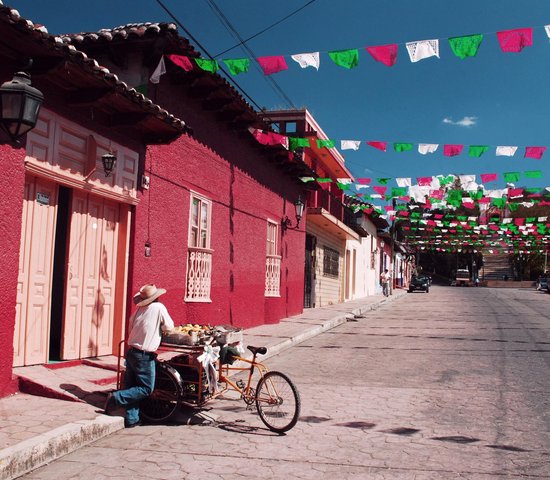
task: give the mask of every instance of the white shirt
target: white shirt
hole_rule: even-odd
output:
[[[160,302],[154,302],[146,306],[139,307],[130,319],[130,333],[128,339],[128,345],[144,351],[153,352],[157,350],[161,341],[161,331],[167,331],[174,328],[174,323],[168,312],[166,307]]]

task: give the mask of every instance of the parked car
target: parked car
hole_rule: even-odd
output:
[[[548,291],[548,278],[540,275],[536,283],[536,289],[539,291]]]
[[[430,278],[423,275],[412,276],[407,293],[411,293],[417,290],[424,291],[429,294]]]

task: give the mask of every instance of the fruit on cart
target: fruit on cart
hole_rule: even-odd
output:
[[[207,325],[203,325],[187,323],[187,324],[182,325],[174,327],[175,328],[170,331],[166,334],[173,334],[175,333],[192,335],[194,331],[198,334],[203,333],[207,333],[211,331],[211,327]]]

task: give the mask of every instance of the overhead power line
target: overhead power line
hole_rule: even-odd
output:
[[[216,58],[238,47],[259,36],[267,31],[283,22],[294,15],[315,2],[317,0],[311,0],[305,4],[279,20],[251,36],[241,41],[237,44],[215,55]]]
[[[256,58],[256,55],[250,47],[246,43],[246,41],[241,35],[214,0],[205,0],[210,7],[217,16],[225,27],[236,40],[240,42],[239,46],[245,50],[252,58]],[[252,63],[261,74],[265,81],[269,84],[276,94],[280,96],[287,105],[295,109],[296,107],[291,99],[276,81],[275,79],[270,76],[265,76],[259,65]]]
[[[179,20],[163,3],[161,0],[155,0],[160,6],[172,19],[186,34],[209,58],[213,60],[214,58],[208,51],[191,33]],[[225,75],[228,80],[259,110],[261,111],[262,109],[255,101],[231,76],[220,64],[220,69]]]

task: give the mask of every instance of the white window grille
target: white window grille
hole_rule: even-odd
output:
[[[277,253],[278,224],[274,222],[268,221],[267,226],[266,266],[265,287],[265,296],[270,297],[280,297],[280,280],[281,258]]]
[[[187,277],[186,301],[197,302],[210,302],[212,262],[212,251],[210,248],[211,224],[211,202],[207,199],[192,193],[191,198],[190,221],[188,248]]]

